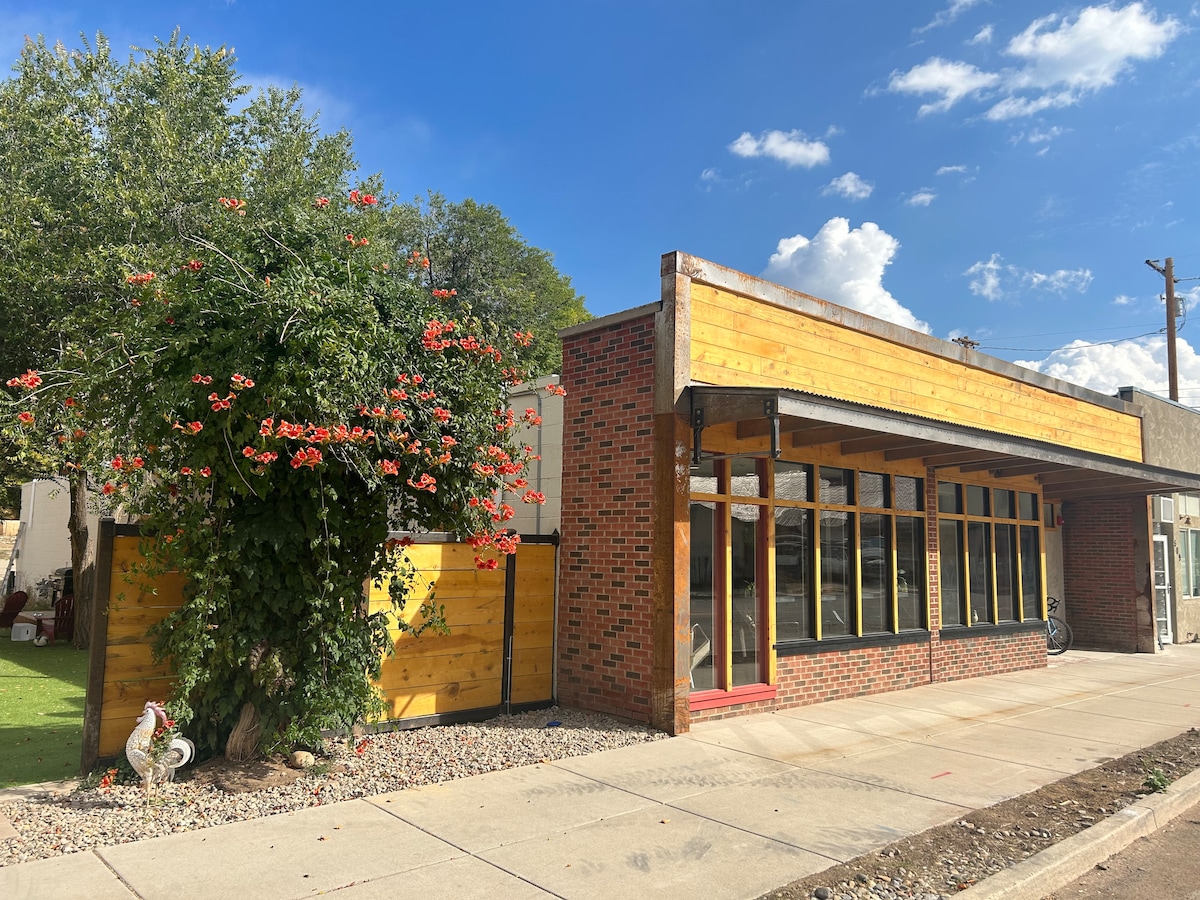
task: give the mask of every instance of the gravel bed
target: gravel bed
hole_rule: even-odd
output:
[[[0,803],[0,826],[6,817],[19,836],[0,840],[0,866],[166,835],[470,776],[492,771],[587,754],[667,737],[661,732],[601,715],[563,708],[551,708],[477,723],[374,734],[358,742],[327,741],[318,769],[322,774],[306,774],[289,785],[235,794],[195,780],[157,786],[149,807],[140,786],[119,785],[108,788],[81,788],[69,793],[49,792]]]

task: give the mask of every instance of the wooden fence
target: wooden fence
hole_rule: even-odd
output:
[[[422,540],[404,551],[417,570],[422,591],[411,598],[403,615],[411,619],[428,596],[444,607],[450,634],[425,633],[418,637],[391,628],[395,653],[384,659],[379,684],[386,702],[385,727],[407,727],[486,718],[505,712],[550,705],[554,701],[553,686],[556,538],[524,535],[516,553],[496,570],[476,569],[471,546],[447,540]],[[154,577],[153,582],[132,574],[142,560],[139,529],[104,519],[100,527],[81,766],[86,775],[100,759],[119,755],[146,701],[168,696],[172,680],[163,666],[154,662],[147,630],[181,604],[183,581],[177,573]],[[374,612],[388,604],[387,592],[371,585],[367,607]]]

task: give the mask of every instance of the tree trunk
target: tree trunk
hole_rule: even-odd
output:
[[[85,567],[89,535],[87,502],[88,498],[86,473],[76,469],[69,477],[71,503],[68,527],[70,535],[72,563],[75,621],[72,643],[76,649],[87,649],[89,642],[92,603],[92,578],[90,572],[85,573]]]
[[[243,705],[239,718],[226,743],[225,758],[232,762],[243,762],[253,760],[258,757],[260,742],[260,716],[254,704],[248,702]]]

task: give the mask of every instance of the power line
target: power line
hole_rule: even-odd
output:
[[[1091,333],[1116,330],[1123,330],[1133,327],[1151,327],[1157,323],[1137,323],[1120,326],[1113,326],[1101,328],[1079,329],[1068,331],[1037,333],[1003,336],[992,336],[991,340],[1013,340],[1036,337]]]
[[[1077,343],[1070,347],[1030,348],[1003,347],[989,344],[982,345],[981,349],[1001,350],[1019,352],[1054,352],[1066,349],[1080,349],[1089,347],[1113,345],[1163,333],[1165,329],[1158,330],[1116,340],[1084,343]]]

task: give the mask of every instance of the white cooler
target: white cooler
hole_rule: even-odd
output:
[[[36,627],[35,623],[25,623],[14,623],[11,630],[11,639],[14,641],[30,641],[34,638]]]

